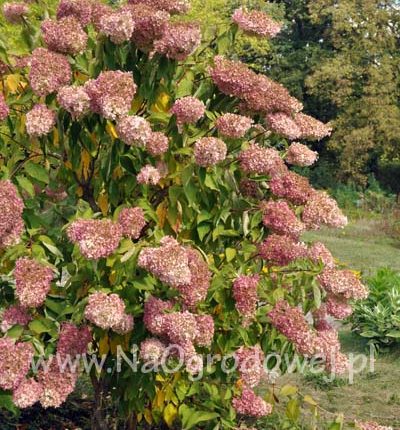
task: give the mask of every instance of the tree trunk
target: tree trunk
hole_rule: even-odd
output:
[[[94,404],[93,413],[91,419],[91,430],[108,430],[105,413],[104,396],[104,388],[102,378],[98,379],[93,373],[91,379],[94,390]]]

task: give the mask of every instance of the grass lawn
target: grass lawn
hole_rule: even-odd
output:
[[[332,412],[344,412],[347,418],[376,421],[383,425],[392,426],[396,429],[400,429],[400,390],[398,382],[400,378],[400,344],[399,347],[387,354],[381,354],[376,359],[373,373],[366,370],[355,377],[353,384],[335,381],[331,383],[324,381],[321,376],[305,375],[292,375],[284,377],[293,383],[300,384],[303,392],[310,394],[326,410]],[[348,226],[341,230],[325,229],[314,232],[309,232],[303,235],[303,241],[321,241],[328,247],[337,260],[353,269],[362,271],[364,276],[372,275],[378,268],[387,267],[400,271],[400,242],[393,240],[384,233],[379,219],[358,219],[350,222]],[[347,354],[368,353],[365,340],[350,332],[347,328],[341,331],[341,340],[343,351]]]
[[[383,425],[391,426],[395,429],[400,429],[400,391],[398,383],[400,379],[400,346],[388,354],[379,355],[375,361],[373,372],[368,368],[354,377],[354,381],[351,385],[346,381],[337,380],[332,382],[326,382],[321,375],[304,375],[295,374],[284,376],[280,382],[300,385],[302,393],[311,395],[324,410],[334,413],[344,413],[346,418],[350,421],[356,419],[367,421],[375,421]],[[343,330],[341,334],[342,348],[346,354],[352,353],[357,354],[364,353],[369,354],[363,339],[347,330]]]
[[[361,219],[352,221],[343,230],[327,229],[321,229],[320,231],[308,232],[302,236],[304,241],[320,241],[324,243],[338,260],[353,269],[362,271],[364,275],[368,276],[374,273],[378,268],[385,267],[390,267],[396,270],[400,271],[400,242],[386,236],[382,230],[381,221],[374,219]]]

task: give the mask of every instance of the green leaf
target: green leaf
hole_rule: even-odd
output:
[[[41,319],[43,320],[33,320],[33,321],[29,323],[29,329],[34,332],[38,334],[40,334],[50,332],[52,327],[50,325],[48,320]]]
[[[9,337],[14,339],[18,339],[22,334],[24,330],[24,329],[22,326],[18,325],[14,325],[14,326],[10,328],[7,332],[7,337]]]
[[[396,338],[400,338],[400,330],[393,330],[389,331],[386,335],[386,336]]]
[[[6,409],[14,414],[17,414],[18,410],[14,404],[12,400],[12,395],[4,392],[1,392],[0,395],[0,408],[2,408]]]
[[[201,422],[208,421],[218,418],[219,414],[215,412],[203,411],[197,411],[196,409],[188,407],[187,405],[181,405],[179,409],[179,414],[181,418],[182,422],[182,429],[187,430],[191,429],[199,423]]]
[[[288,403],[287,405],[286,412],[287,417],[291,420],[295,422],[299,419],[300,414],[300,410],[299,403],[296,399],[291,399]]]
[[[29,176],[30,175],[33,178],[41,182],[48,183],[49,183],[49,175],[45,168],[42,166],[38,164],[31,162],[29,162],[25,164],[25,170]]]
[[[237,253],[235,249],[233,248],[226,248],[225,252],[227,261],[228,262],[232,261],[235,257]]]
[[[209,224],[201,224],[197,226],[197,230],[199,237],[200,240],[202,241],[206,235],[210,232],[211,228]]]
[[[215,181],[211,175],[207,174],[206,175],[205,180],[204,182],[205,186],[212,190],[219,191],[218,187],[217,186]]]
[[[315,284],[313,285],[313,289],[314,303],[317,308],[320,308],[321,304],[321,291],[319,287]]]
[[[371,330],[367,330],[359,334],[363,337],[371,338],[380,336],[379,333],[376,332]]]
[[[33,184],[25,177],[23,176],[19,176],[16,178],[20,187],[24,190],[32,197],[35,195],[35,192]]]

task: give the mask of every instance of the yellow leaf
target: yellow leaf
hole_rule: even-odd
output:
[[[305,402],[313,406],[317,406],[319,404],[309,395],[305,395],[303,399],[304,401]]]
[[[170,428],[171,428],[177,416],[177,408],[171,403],[169,403],[164,410],[163,415],[164,420],[168,426]]]
[[[19,129],[20,133],[25,133],[26,116],[25,114],[23,115],[21,115],[20,120],[20,127]]]
[[[55,127],[53,130],[53,144],[57,147],[58,147],[59,141],[59,136],[58,129]]]
[[[11,74],[7,76],[5,83],[5,85],[8,91],[13,94],[17,93],[18,87],[20,86],[21,80],[22,78],[20,74]]]
[[[218,315],[221,314],[222,310],[222,306],[221,304],[217,304],[219,305],[215,306],[214,310],[214,314]]]
[[[141,422],[143,418],[143,414],[142,413],[138,413],[137,416],[137,422],[139,423]]]
[[[154,407],[161,410],[164,404],[165,397],[165,393],[163,391],[158,389],[155,398],[153,402]]]
[[[78,197],[82,197],[83,195],[83,191],[82,187],[79,186],[76,191],[76,193]]]
[[[158,374],[157,373],[155,380],[156,378],[156,381],[160,382],[164,382],[165,380],[165,379],[162,375]]]
[[[152,424],[153,420],[152,414],[150,409],[146,408],[144,412],[144,415],[145,419],[148,424]]]
[[[105,335],[100,339],[99,344],[99,353],[101,356],[104,355],[108,354],[108,353],[110,350],[109,340],[108,335]]]
[[[108,196],[106,192],[105,192],[101,194],[100,195],[98,198],[97,203],[102,212],[102,213],[105,217],[108,213]]]
[[[131,111],[132,109],[133,113],[137,113],[138,111],[141,107],[143,103],[143,97],[141,96],[136,96],[133,101],[131,107]]]
[[[70,170],[72,169],[72,165],[70,161],[68,159],[64,164],[67,169]]]
[[[75,74],[76,81],[77,80],[81,82],[86,82],[89,78],[89,76],[78,71],[76,71]]]
[[[166,218],[167,216],[168,205],[166,201],[165,200],[159,204],[156,210],[156,212],[158,219],[159,223],[159,227],[162,229],[164,227]]]
[[[109,121],[107,121],[106,130],[109,135],[114,139],[116,139],[118,138],[118,134],[117,133],[114,125]]]
[[[280,393],[283,396],[291,396],[297,393],[298,389],[297,387],[289,384],[286,384],[281,388]]]
[[[123,171],[121,167],[119,166],[117,166],[114,170],[112,174],[112,178],[115,179],[120,179],[123,175]]]
[[[161,92],[158,97],[155,103],[151,106],[151,110],[154,112],[167,112],[169,111],[169,107],[170,97],[167,93],[163,92]]]
[[[89,170],[91,162],[91,157],[89,153],[86,149],[83,149],[81,153],[81,167],[82,177],[86,180],[88,179],[89,175]]]

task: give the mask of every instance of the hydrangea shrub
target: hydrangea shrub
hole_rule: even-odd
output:
[[[327,316],[346,318],[351,312],[350,301],[364,298],[368,292],[353,272],[339,268],[323,243],[308,244],[301,241],[301,233],[324,225],[337,228],[346,225],[346,218],[329,195],[313,189],[306,178],[291,170],[292,166],[311,166],[318,157],[304,143],[329,136],[331,128],[302,112],[302,105],[283,86],[228,55],[238,30],[256,37],[274,37],[282,26],[261,11],[236,10],[230,28],[223,29],[211,43],[203,44],[199,24],[179,19],[190,7],[188,0],[134,0],[116,7],[88,0],[60,0],[55,18],[46,18],[31,43],[31,51],[26,58],[15,58],[2,50],[2,94],[0,98],[0,137],[1,151],[0,212],[2,339],[0,367],[0,388],[22,409],[39,402],[43,407],[59,407],[73,390],[84,364],[62,367],[63,359],[96,356],[103,366],[88,370],[96,394],[92,428],[105,429],[104,400],[113,397],[128,428],[164,423],[170,427],[203,429],[260,428],[278,410],[276,380],[263,361],[268,354],[299,354],[307,360],[318,356],[328,371],[346,373],[347,358],[340,350],[338,335]],[[2,10],[9,21],[28,25],[29,7],[7,2]],[[287,405],[287,418],[291,423],[302,405],[293,397]],[[134,370],[121,356],[132,358],[137,351],[138,367]],[[174,365],[179,360],[183,366],[169,373],[160,364]],[[222,364],[237,362],[236,371],[225,372]],[[30,365],[33,356],[43,364],[36,370]],[[359,428],[376,428],[367,423]]]

